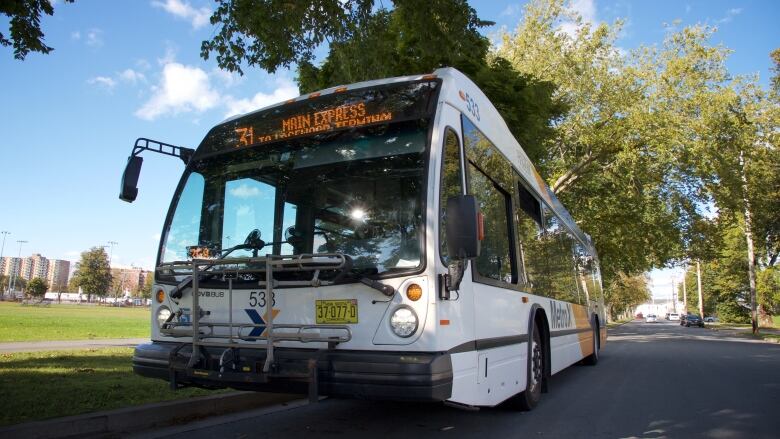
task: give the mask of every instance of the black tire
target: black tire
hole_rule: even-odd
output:
[[[690,322],[686,322],[685,326],[688,327],[690,327]]]
[[[583,364],[591,366],[595,366],[598,362],[599,358],[600,340],[599,327],[597,322],[594,326],[593,353],[582,360]]]
[[[529,361],[526,388],[526,390],[515,396],[515,402],[518,408],[523,411],[530,411],[538,404],[541,398],[544,377],[545,363],[544,347],[539,329],[537,325],[533,325],[529,346]]]

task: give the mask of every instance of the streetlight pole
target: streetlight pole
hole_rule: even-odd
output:
[[[110,246],[109,264],[110,268],[111,266],[112,257],[113,251],[113,247],[116,245],[118,245],[118,242],[114,241],[108,241],[108,243]]]
[[[18,266],[19,272],[21,269],[21,252],[22,246],[24,243],[28,243],[28,241],[24,240],[18,240],[15,242],[19,243],[19,249],[18,253],[19,267]],[[16,273],[17,270],[14,270],[12,280],[9,291],[15,291],[15,282],[18,276]]]
[[[7,235],[11,233],[7,231],[0,231],[0,232],[3,236],[2,246],[0,248],[0,263],[2,263],[4,250],[4,246]],[[1,301],[4,297],[5,291],[0,291],[0,299]]]

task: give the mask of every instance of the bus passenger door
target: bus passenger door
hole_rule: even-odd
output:
[[[435,262],[437,276],[440,281],[436,312],[438,324],[436,328],[436,336],[442,350],[450,350],[453,370],[453,388],[450,400],[464,404],[475,405],[481,402],[477,399],[478,363],[475,347],[474,302],[471,268],[471,262],[466,262],[466,268],[459,286],[451,291],[446,291],[442,281],[448,273],[448,266],[452,261],[448,254],[446,235],[446,214],[447,198],[465,194],[465,182],[461,129],[460,112],[445,103],[442,107],[439,125],[441,127],[439,141],[434,143],[433,150],[440,160],[431,160],[434,169],[431,175],[437,175],[439,184],[431,186],[431,198],[438,200],[438,214],[433,222],[437,228],[438,250]]]

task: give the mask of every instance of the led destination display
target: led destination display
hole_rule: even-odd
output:
[[[316,97],[284,105],[261,112],[250,114],[215,127],[206,137],[198,149],[196,155],[201,155],[276,142],[294,138],[377,124],[396,122],[430,116],[434,109],[439,82],[434,80],[426,80],[387,85],[375,88],[365,88]]]

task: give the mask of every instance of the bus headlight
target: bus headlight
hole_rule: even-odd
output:
[[[418,325],[418,318],[412,309],[407,307],[400,307],[394,311],[390,318],[390,325],[393,331],[397,336],[407,338],[416,332]]]
[[[170,318],[171,314],[171,312],[169,308],[165,306],[162,306],[158,308],[156,316],[157,321],[159,329],[160,328],[162,328],[163,324]]]

